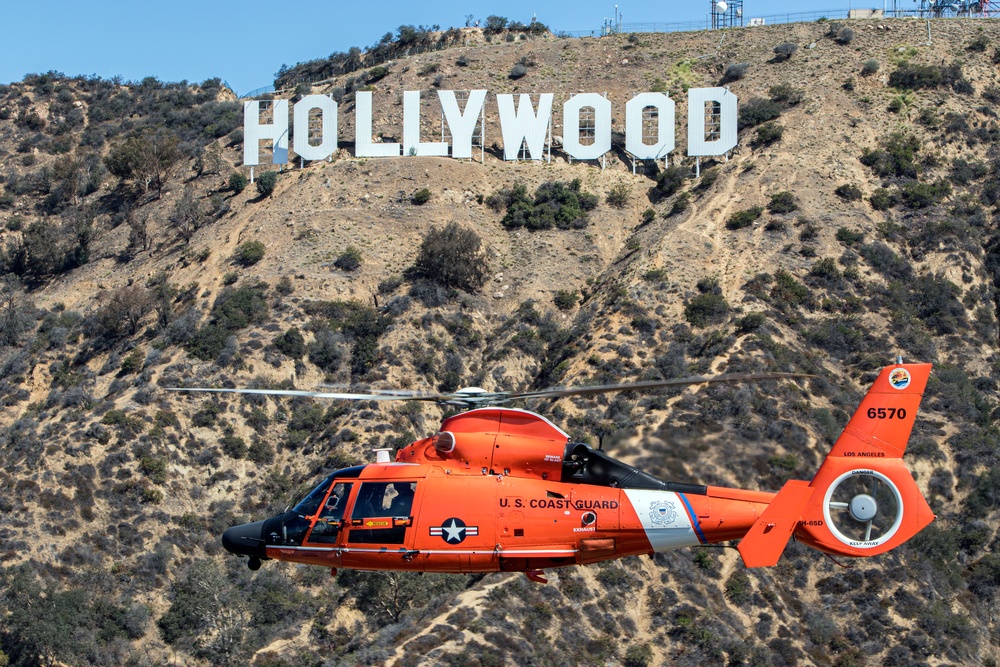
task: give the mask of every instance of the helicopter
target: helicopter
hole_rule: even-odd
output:
[[[509,393],[470,388],[447,394],[384,390],[356,393],[253,389],[173,388],[177,391],[200,391],[374,401],[424,401],[467,409],[445,419],[436,433],[399,449],[393,461],[387,449],[376,450],[376,462],[335,471],[278,516],[228,528],[221,537],[225,550],[247,560],[250,570],[258,570],[265,560],[289,561],[337,569],[386,570],[447,573],[523,572],[530,580],[545,583],[544,570],[734,540],[746,568],[776,565],[791,537],[830,556],[867,557],[887,552],[914,536],[936,518],[902,460],[932,364],[904,364],[901,358],[882,369],[812,480],[790,480],[774,492],[665,481],[571,438],[542,415],[502,405],[516,399],[553,398],[721,382],[744,382],[811,377],[803,374],[724,375],[590,387]]]

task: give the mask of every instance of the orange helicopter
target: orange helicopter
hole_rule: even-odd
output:
[[[388,450],[377,450],[377,462],[335,471],[281,515],[227,529],[221,539],[226,550],[247,559],[252,571],[269,559],[339,568],[454,573],[518,571],[541,583],[546,569],[734,540],[747,568],[775,565],[791,537],[827,554],[865,558],[889,551],[911,538],[935,518],[902,459],[931,369],[931,364],[903,364],[901,359],[881,372],[811,481],[790,480],[776,493],[663,481],[571,438],[545,418],[527,411],[496,406],[515,399],[546,398],[719,382],[736,382],[808,377],[800,374],[734,375],[519,393],[495,393],[469,388],[449,395],[383,391],[363,394],[241,389],[175,389],[362,400],[418,400],[474,408],[443,420],[439,433],[401,448],[392,462]]]

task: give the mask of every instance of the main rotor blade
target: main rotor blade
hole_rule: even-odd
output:
[[[400,400],[438,401],[443,398],[437,394],[414,394],[410,395],[345,393],[296,390],[246,389],[240,388],[205,388],[183,387],[170,387],[165,390],[179,392],[199,392],[245,394],[283,396],[318,398],[348,400]]]
[[[587,387],[543,390],[507,394],[510,399],[527,398],[553,398],[582,395],[590,395],[622,391],[643,390],[693,385],[707,383],[756,382],[771,380],[816,377],[810,374],[786,373],[723,375],[709,377],[699,376],[658,381],[648,381],[624,384],[591,386]]]

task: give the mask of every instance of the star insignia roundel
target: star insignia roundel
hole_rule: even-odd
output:
[[[464,541],[467,536],[473,536],[478,535],[478,526],[467,526],[464,521],[458,518],[448,518],[439,526],[430,526],[430,536],[441,536],[447,544],[458,544]]]

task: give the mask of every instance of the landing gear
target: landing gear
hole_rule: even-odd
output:
[[[262,565],[261,559],[257,557],[250,557],[248,561],[248,568],[252,571],[256,571],[260,569]]]
[[[524,573],[527,578],[533,582],[543,584],[547,584],[548,580],[543,576],[544,571],[540,569],[532,569],[530,570],[526,570]]]

